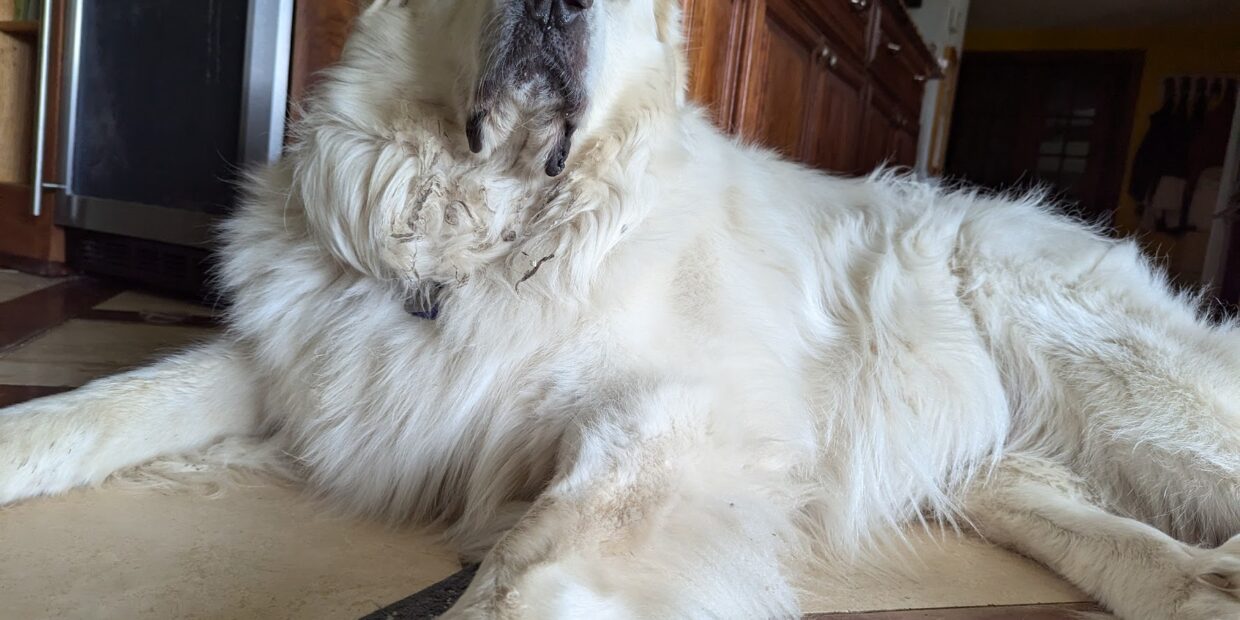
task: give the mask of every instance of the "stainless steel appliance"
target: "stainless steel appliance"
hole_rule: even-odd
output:
[[[195,292],[201,288],[214,227],[234,206],[238,174],[249,164],[274,160],[280,155],[284,135],[294,0],[66,0],[64,49],[43,51],[39,140],[46,123],[59,122],[61,139],[60,166],[53,176],[36,169],[36,179],[55,178],[59,183],[42,185],[56,190],[56,222],[65,227],[69,263],[83,270],[139,281],[161,288]],[[61,53],[64,67],[60,109],[47,110],[47,56]],[[43,208],[41,192],[34,192],[36,213]]]

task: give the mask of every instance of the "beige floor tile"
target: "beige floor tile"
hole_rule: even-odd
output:
[[[402,598],[451,574],[458,567],[452,555],[411,532],[387,529],[371,523],[330,517],[293,491],[269,485],[230,489],[222,498],[123,492],[118,490],[78,491],[63,497],[35,500],[0,511],[0,618],[198,618],[209,619],[292,618],[349,620]],[[802,603],[807,614],[972,606],[1086,602],[1089,598],[1033,562],[972,539],[936,540],[914,533],[912,558],[865,562],[865,568],[841,569],[804,578]]]
[[[63,497],[35,500],[0,511],[0,618],[38,618],[156,620],[188,618],[217,620],[282,619],[353,620],[440,580],[458,569],[454,557],[412,533],[389,530],[373,524],[326,517],[293,491],[274,487],[231,489],[220,499],[184,495],[131,494],[116,490],[80,491]]]
[[[73,320],[12,351],[0,356],[0,384],[51,386],[75,386],[140,364],[206,339],[214,333],[213,329],[97,321]]]
[[[45,278],[26,274],[10,270],[0,270],[0,303],[6,302],[64,281],[64,278]]]
[[[133,291],[126,291],[115,296],[96,306],[97,310],[157,313],[177,315],[198,316],[212,316],[216,313],[210,308],[195,304],[186,302]]]
[[[1033,561],[970,537],[958,537],[954,534],[930,535],[918,531],[909,533],[913,552],[894,553],[887,559],[864,562],[861,566],[806,576],[802,584],[804,610],[809,613],[829,613],[997,605],[1011,605],[1086,602],[1091,600],[1076,588]]]

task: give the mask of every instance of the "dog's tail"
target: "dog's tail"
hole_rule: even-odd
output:
[[[31,401],[0,411],[0,505],[34,496],[58,493],[77,486],[98,484],[119,470],[167,456],[206,448],[224,438],[253,436],[259,429],[260,404],[256,383],[232,343],[220,340],[169,358],[148,367],[93,382],[73,392]],[[272,458],[263,451],[249,452],[245,442],[230,440],[188,459],[160,459],[147,473],[130,479],[143,480],[150,486],[163,486],[178,471],[192,471],[211,461],[216,465],[240,457],[244,466]]]

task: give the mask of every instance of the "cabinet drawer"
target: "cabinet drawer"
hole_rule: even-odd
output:
[[[866,60],[866,50],[873,17],[876,13],[875,6],[876,0],[800,0],[807,12],[813,15],[818,27],[828,38],[828,44],[834,47],[837,53],[843,51],[859,60]]]

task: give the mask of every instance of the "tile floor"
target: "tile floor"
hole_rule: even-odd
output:
[[[454,557],[411,532],[386,529],[375,524],[329,517],[295,489],[256,484],[230,488],[219,498],[128,492],[113,488],[77,492],[0,509],[0,619],[72,618],[161,619],[357,619],[448,577],[460,568]],[[0,406],[68,389],[210,336],[217,328],[210,309],[79,279],[46,279],[0,270]],[[880,620],[1014,618],[1072,618],[1073,610],[1092,609],[1082,593],[1030,561],[975,540],[915,535],[913,559],[874,560],[864,573],[844,567],[830,573],[804,576],[804,606],[810,617]]]

